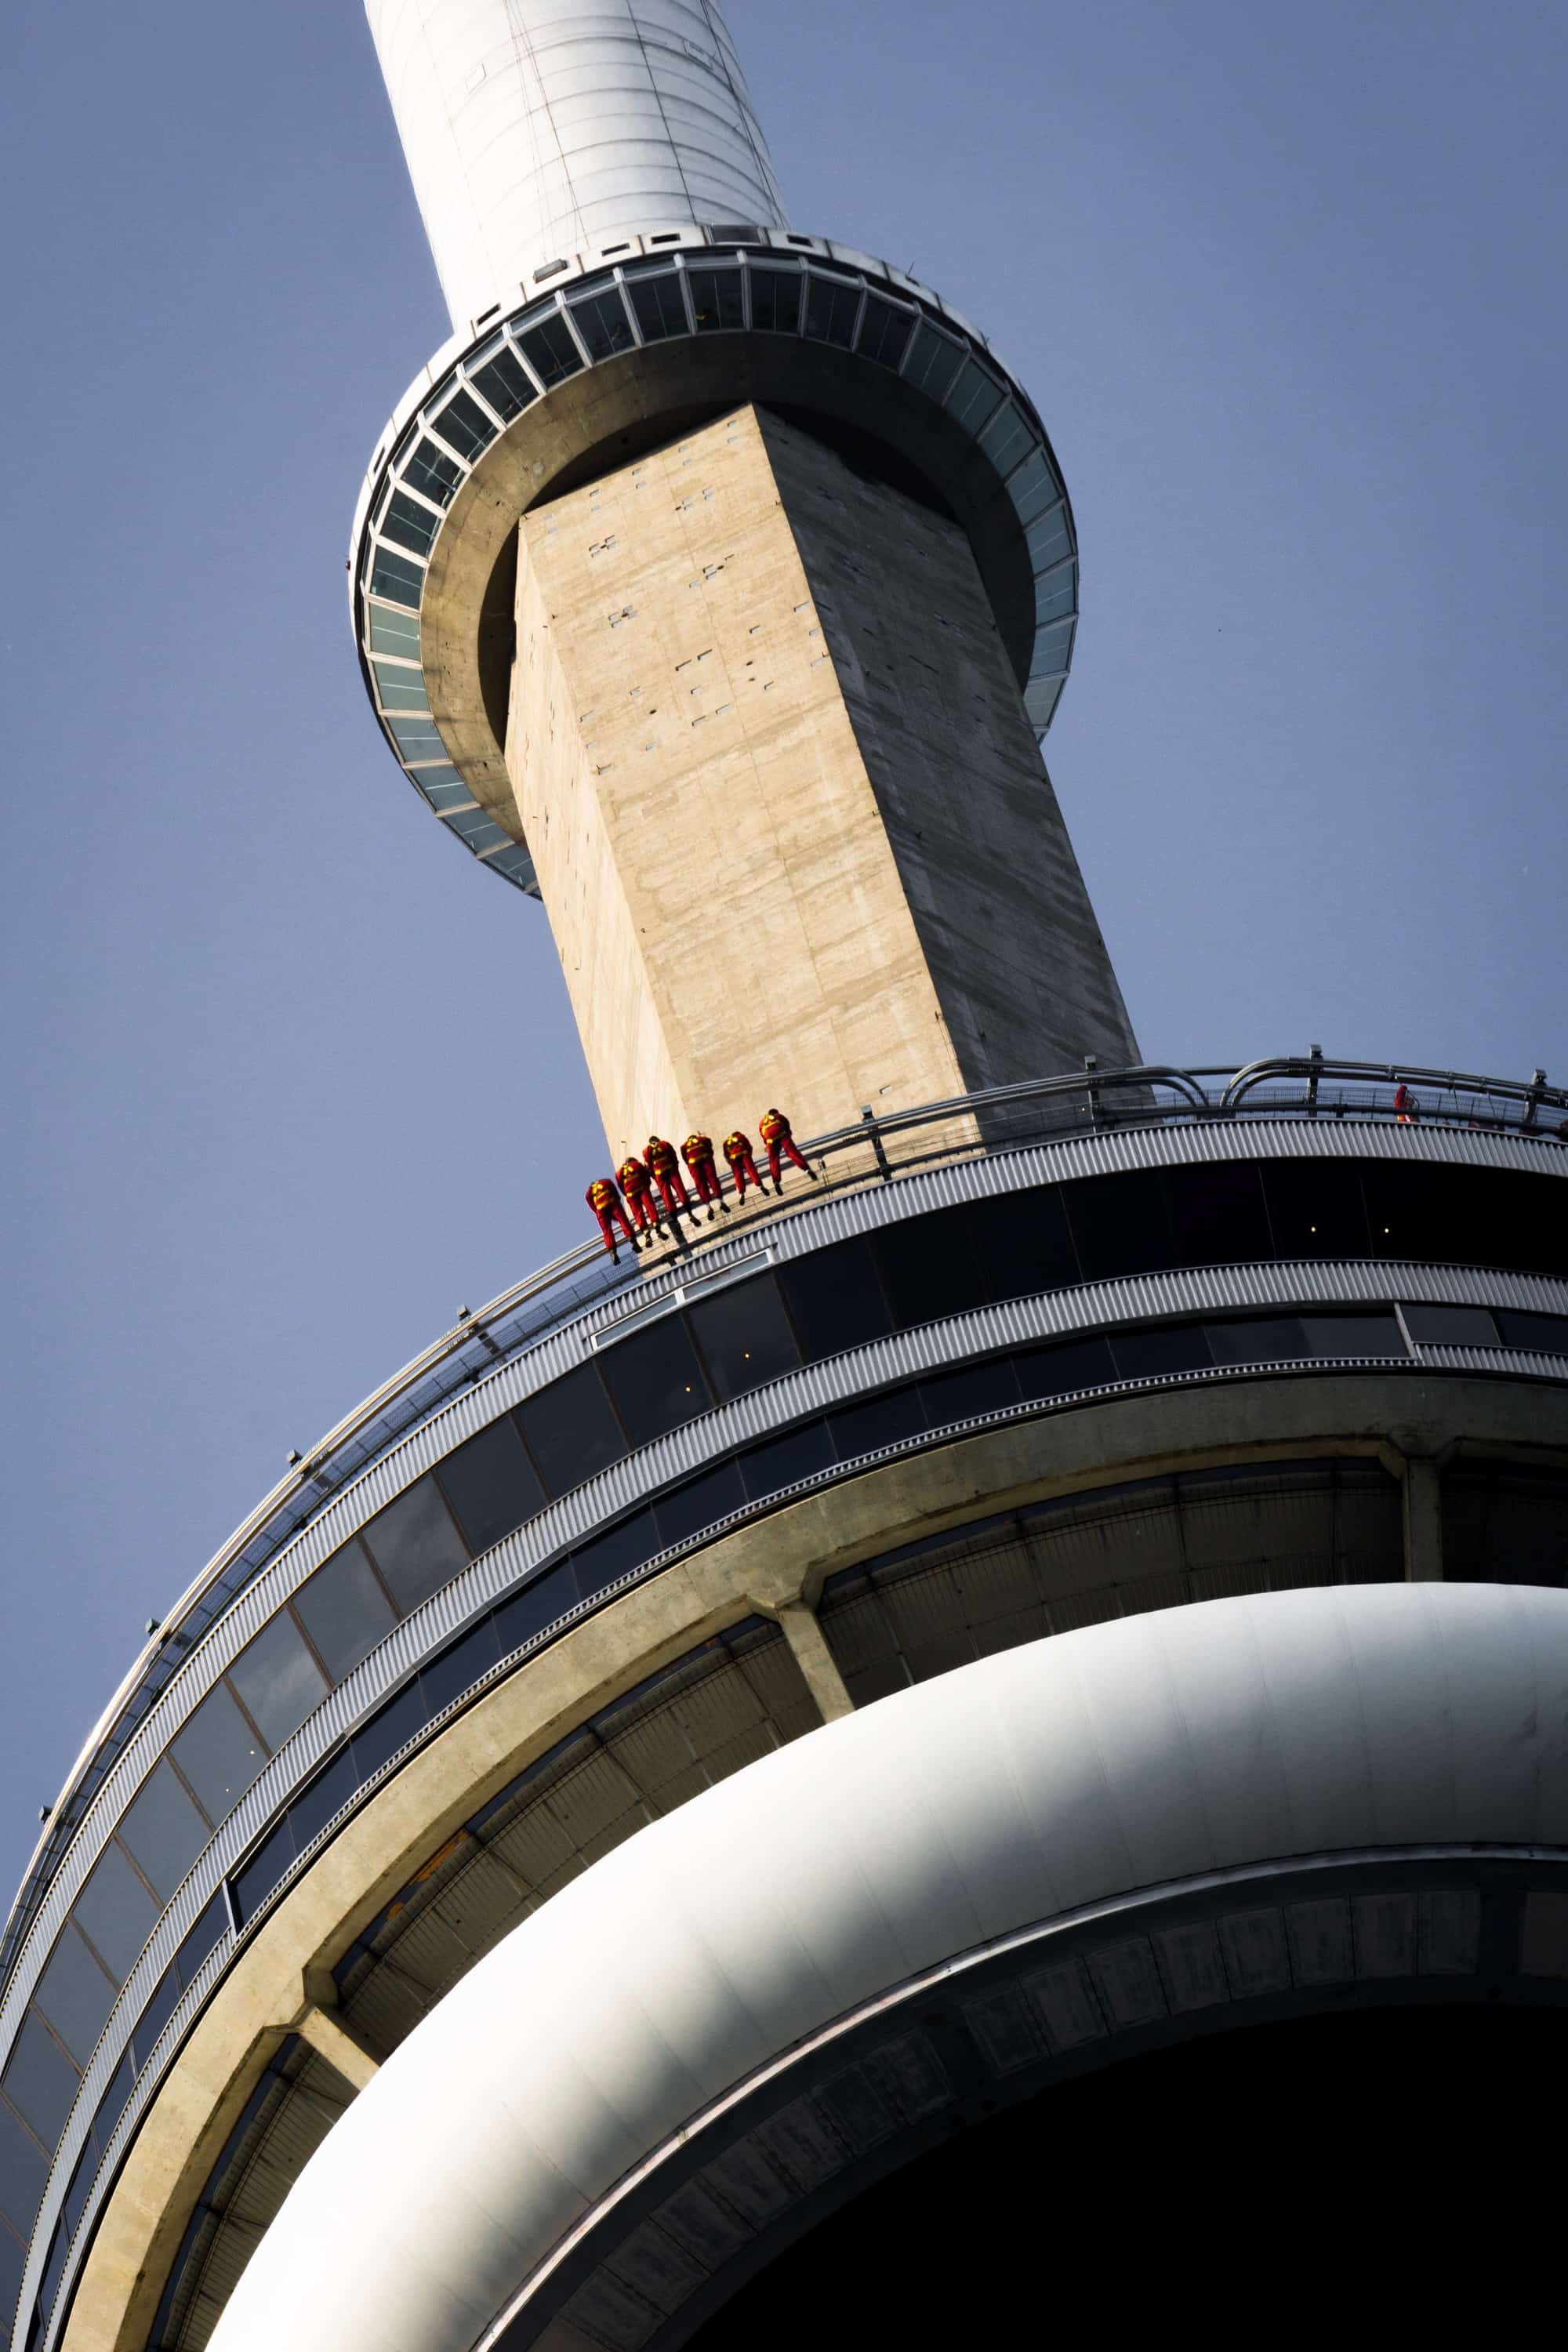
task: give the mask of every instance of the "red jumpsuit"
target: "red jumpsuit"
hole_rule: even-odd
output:
[[[1400,1083],[1396,1087],[1394,1098],[1394,1109],[1397,1124],[1417,1124],[1419,1108],[1405,1084]]]
[[[644,1161],[630,1155],[617,1169],[616,1173],[634,1225],[638,1232],[647,1229],[653,1232],[662,1232],[651,1198],[653,1181]]]
[[[724,1213],[730,1213],[728,1203],[723,1201],[715,1169],[714,1147],[711,1139],[704,1134],[694,1133],[687,1138],[681,1148],[681,1155],[689,1171],[697,1201],[710,1204],[708,1222],[713,1222],[714,1206]]]
[[[601,1178],[593,1181],[586,1189],[585,1199],[597,1218],[605,1245],[614,1257],[617,1257],[616,1225],[635,1249],[639,1246],[626,1216],[615,1182],[611,1179]]]
[[[760,1132],[768,1152],[770,1169],[776,1189],[782,1191],[781,1159],[786,1157],[798,1169],[816,1181],[816,1173],[809,1167],[794,1142],[790,1120],[775,1108],[770,1108],[763,1114],[760,1122]]]
[[[653,1135],[645,1149],[645,1162],[658,1188],[665,1213],[673,1223],[678,1213],[682,1211],[695,1218],[695,1212],[691,1209],[675,1148],[667,1140]]]
[[[765,1193],[766,1188],[756,1167],[750,1138],[737,1129],[724,1139],[722,1149],[735,1184],[737,1201],[743,1201],[747,1182],[753,1184],[760,1193]]]

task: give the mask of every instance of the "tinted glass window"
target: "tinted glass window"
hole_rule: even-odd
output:
[[[905,1221],[889,1227],[872,1236],[872,1250],[897,1328],[905,1328],[959,1312],[983,1302],[984,1288],[972,1238],[972,1213],[961,1208]]]
[[[500,1660],[499,1631],[489,1614],[437,1658],[420,1670],[427,1714],[432,1717],[457,1698]]]
[[[352,1748],[345,1748],[319,1773],[300,1797],[289,1806],[288,1818],[293,1832],[295,1851],[301,1853],[358,1786],[357,1766]]]
[[[647,1329],[604,1351],[600,1360],[604,1378],[631,1446],[645,1444],[705,1410],[710,1402],[706,1382],[681,1317],[667,1316]]]
[[[353,1539],[327,1559],[296,1593],[293,1604],[333,1682],[339,1682],[363,1658],[395,1622],[394,1611],[357,1539]]]
[[[950,412],[972,432],[977,432],[980,426],[999,406],[1002,396],[1000,387],[973,359],[968,359],[961,371],[947,402]]]
[[[227,1932],[226,1913],[220,1892],[211,1898],[179,1946],[174,1965],[182,1985],[188,1985],[207,1955]]]
[[[462,478],[462,470],[455,459],[429,440],[421,440],[404,470],[405,478],[412,488],[443,509],[447,506]]]
[[[1352,1315],[1302,1318],[1309,1351],[1315,1357],[1349,1356],[1381,1356],[1405,1359],[1408,1354],[1394,1318],[1391,1315]]]
[[[1034,547],[1033,528],[1061,502],[1062,491],[1043,450],[1036,450],[1008,477],[1007,493],[1024,525],[1030,527],[1029,544]],[[1063,535],[1058,553],[1066,553],[1065,510],[1062,517]],[[1036,569],[1041,568],[1042,558],[1036,556]]]
[[[893,1328],[891,1317],[878,1277],[868,1243],[856,1238],[811,1255],[779,1269],[779,1284],[806,1361],[817,1360],[886,1335]]]
[[[22,2117],[47,2146],[55,2146],[80,2078],[37,2016],[30,2013],[26,2017],[0,2086]]]
[[[504,347],[486,365],[471,370],[472,381],[489,404],[505,422],[510,422],[538,399],[538,391],[511,350]]]
[[[126,2056],[121,2059],[100,2101],[93,2119],[93,2131],[100,2147],[105,2147],[129,2099],[133,2079],[130,2058]]]
[[[752,266],[749,271],[752,326],[756,331],[797,332],[802,280],[800,271]]]
[[[1258,1168],[1239,1163],[1172,1170],[1166,1172],[1166,1198],[1171,1219],[1173,1265],[1181,1266],[1210,1265],[1270,1259],[1275,1253]]]
[[[627,289],[643,341],[647,343],[689,332],[689,329],[678,276],[672,271],[668,275],[637,278],[629,283]]]
[[[1032,568],[1041,572],[1070,554],[1072,544],[1066,505],[1062,503],[1052,508],[1031,525],[1025,536]],[[1051,496],[1056,497],[1055,482],[1050,485]],[[1027,462],[1019,474],[1028,473],[1029,466]]]
[[[35,2002],[79,2065],[85,2066],[105,2021],[118,1988],[68,1922],[58,1941],[35,1994]]]
[[[963,362],[964,350],[923,321],[917,331],[903,372],[906,379],[917,384],[933,399],[942,400]]]
[[[633,346],[634,339],[619,291],[610,289],[571,304],[573,319],[593,361],[597,362]]]
[[[401,493],[395,492],[380,526],[381,535],[422,555],[427,553],[438,525],[438,518],[426,508]]]
[[[116,1980],[123,1982],[154,1923],[157,1906],[119,1847],[110,1843],[100,1856],[76,1903],[72,1915]]]
[[[689,269],[686,272],[698,331],[739,330],[744,323],[740,268],[731,266],[723,268]]]
[[[1267,1317],[1258,1318],[1205,1325],[1205,1332],[1215,1364],[1292,1360],[1309,1353],[1299,1317]]]
[[[416,1678],[381,1708],[369,1723],[354,1732],[351,1746],[359,1781],[367,1780],[421,1727],[426,1717],[422,1691]]]
[[[563,319],[557,315],[547,318],[518,339],[531,366],[547,390],[581,370],[583,362]]]
[[[1063,1188],[1066,1206],[1084,1278],[1090,1281],[1117,1275],[1169,1269],[1173,1261],[1173,1244],[1163,1173],[1156,1171],[1127,1174],[1111,1180],[1074,1182]]]
[[[731,1461],[660,1498],[654,1512],[659,1548],[685,1541],[722,1517],[743,1507],[747,1499],[739,1467]]]
[[[646,1508],[573,1554],[572,1564],[579,1600],[588,1600],[624,1575],[634,1571],[660,1547],[651,1512]]]
[[[1367,1209],[1373,1255],[1382,1257],[1425,1259],[1438,1262],[1468,1262],[1488,1254],[1485,1238],[1474,1230],[1468,1218],[1456,1212],[1459,1207],[1450,1171],[1437,1168],[1368,1161],[1363,1169],[1363,1189]]]
[[[745,1453],[739,1465],[749,1499],[762,1499],[833,1465],[838,1455],[826,1423],[817,1421],[805,1424]]]
[[[265,1758],[255,1737],[227,1689],[221,1683],[204,1699],[173,1745],[171,1753],[210,1819],[216,1823],[221,1822],[260,1769]]]
[[[1033,429],[1021,410],[1013,402],[1005,402],[987,425],[980,437],[982,448],[996,471],[1005,478],[1012,472],[1033,445],[1035,437]]]
[[[1363,1257],[1368,1254],[1367,1224],[1358,1168],[1331,1160],[1274,1162],[1262,1169],[1262,1177],[1276,1255],[1287,1259]]]
[[[1042,1399],[1104,1385],[1117,1377],[1108,1342],[1102,1339],[1066,1342],[1023,1354],[1014,1360],[1021,1391],[1026,1399]]]
[[[439,413],[431,419],[435,430],[468,460],[477,457],[495,436],[496,425],[476,401],[461,391],[454,394]]]
[[[897,369],[909,342],[913,321],[911,315],[876,295],[868,292],[858,342],[858,352],[890,368]]]
[[[370,645],[374,651],[418,659],[420,651],[419,622],[416,616],[401,610],[372,604],[367,608]]]
[[[574,1604],[576,1587],[568,1563],[552,1569],[513,1595],[494,1612],[501,1654],[505,1656],[544,1630]]]
[[[807,337],[847,349],[852,343],[860,299],[859,288],[808,272],[804,329]]]
[[[287,1815],[229,1882],[236,1918],[242,1927],[254,1916],[297,1857],[291,1822]],[[139,2063],[144,2063],[154,2019],[151,2014],[145,2022],[137,2026],[133,2035],[133,2048],[139,2053]],[[173,1983],[172,1970],[164,1985]]]
[[[207,1838],[208,1829],[166,1759],[156,1765],[121,1823],[118,1833],[142,1872],[164,1902],[168,1901]]]
[[[973,1213],[973,1236],[985,1296],[994,1301],[1028,1296],[1076,1284],[1079,1278],[1078,1264],[1059,1188],[1044,1187],[978,1203]]]
[[[503,1539],[542,1507],[543,1491],[524,1450],[518,1429],[509,1414],[463,1444],[440,1468],[439,1477],[471,1549],[477,1554]]]
[[[468,1558],[454,1522],[433,1479],[425,1476],[368,1524],[363,1539],[400,1612],[406,1613],[461,1570]]]
[[[924,1432],[930,1424],[918,1388],[909,1387],[837,1412],[830,1423],[840,1460],[849,1460],[888,1445],[900,1444]]]
[[[1010,1407],[1018,1403],[1020,1392],[1012,1364],[1005,1358],[968,1366],[921,1381],[920,1393],[933,1427]]]
[[[19,2294],[25,2266],[23,2245],[4,2228],[0,2228],[0,2307],[9,2315]]]
[[[1561,1180],[1485,1171],[1450,1171],[1458,1229],[1469,1238],[1449,1253],[1454,1258],[1501,1265],[1514,1270],[1558,1274],[1568,1273],[1568,1216],[1564,1215],[1564,1188]]]
[[[294,1621],[285,1610],[275,1615],[251,1641],[228,1670],[228,1678],[268,1745],[275,1752],[325,1696],[327,1685]]]
[[[1114,1335],[1110,1344],[1118,1378],[1125,1380],[1149,1379],[1207,1367],[1213,1361],[1201,1327],[1193,1326]]]
[[[1504,1344],[1516,1349],[1552,1353],[1568,1353],[1568,1318],[1513,1310],[1499,1310],[1497,1319]]]
[[[139,2069],[147,2063],[158,2038],[177,2003],[182,1989],[172,1965],[159,1980],[147,2004],[132,2028],[132,2047]]]
[[[762,1276],[727,1287],[687,1308],[687,1319],[710,1378],[714,1394],[721,1402],[777,1377],[800,1364],[800,1354],[773,1278]]]
[[[29,2230],[40,2198],[47,2170],[47,2158],[17,2117],[0,2103],[0,2210],[25,2236]]]
[[[394,603],[416,609],[421,602],[425,576],[423,568],[377,542],[374,551],[370,585],[373,593]]]
[[[1409,1303],[1402,1306],[1403,1318],[1411,1339],[1420,1343],[1482,1346],[1487,1347],[1498,1345],[1498,1328],[1490,1313],[1484,1308]]]
[[[626,1445],[595,1369],[585,1364],[557,1381],[519,1408],[517,1416],[535,1465],[549,1493],[558,1496],[594,1475],[624,1454]]]
[[[374,664],[377,696],[383,709],[388,711],[428,710],[428,699],[421,672],[410,669],[398,669],[383,661]]]

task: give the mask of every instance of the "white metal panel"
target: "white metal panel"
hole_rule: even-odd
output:
[[[421,213],[455,326],[460,328],[510,297],[542,266],[596,244],[616,230],[673,223],[787,226],[781,196],[730,37],[714,0],[366,0],[366,9]]]

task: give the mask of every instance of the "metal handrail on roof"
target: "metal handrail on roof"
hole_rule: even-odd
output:
[[[1314,1048],[1306,1055],[1190,1068],[1153,1065],[1100,1071],[1091,1061],[1070,1072],[884,1113],[867,1106],[858,1120],[808,1140],[802,1148],[816,1162],[842,1162],[827,1190],[847,1189],[1035,1141],[1142,1125],[1224,1120],[1249,1117],[1394,1118],[1393,1088],[1414,1088],[1421,1123],[1504,1131],[1568,1144],[1568,1091],[1548,1086],[1542,1070],[1522,1082],[1398,1064],[1331,1060]],[[595,1238],[564,1253],[459,1320],[382,1385],[300,1458],[200,1572],[150,1639],[82,1747],[32,1855],[0,1944],[0,1980],[4,1980],[52,1874],[91,1797],[133,1728],[213,1620],[327,1501],[460,1390],[578,1313],[689,1257],[691,1246],[682,1236],[658,1258],[616,1268]],[[741,1230],[769,1224],[821,1198],[818,1193],[752,1207]],[[1546,1110],[1561,1115],[1559,1133],[1541,1122]],[[963,1135],[930,1133],[965,1121]],[[1035,1109],[1041,1115],[1031,1125],[1014,1117]]]

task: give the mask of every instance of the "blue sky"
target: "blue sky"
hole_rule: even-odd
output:
[[[356,0],[59,10],[29,0],[11,18],[0,180],[5,218],[7,563],[0,581],[11,777],[5,865],[5,1706],[0,1712],[0,1880],[13,1885],[66,1767],[156,1616],[302,1447],[452,1318],[579,1236],[601,1144],[544,918],[447,841],[395,772],[364,709],[343,613],[344,541],[358,482],[386,413],[447,327]],[[1048,757],[1146,1055],[1212,1062],[1300,1049],[1568,1077],[1563,658],[1567,16],[1545,5],[1100,0],[1091,8],[730,0],[729,11],[795,221],[910,266],[981,322],[1037,396],[1068,478],[1084,551],[1084,623]]]

